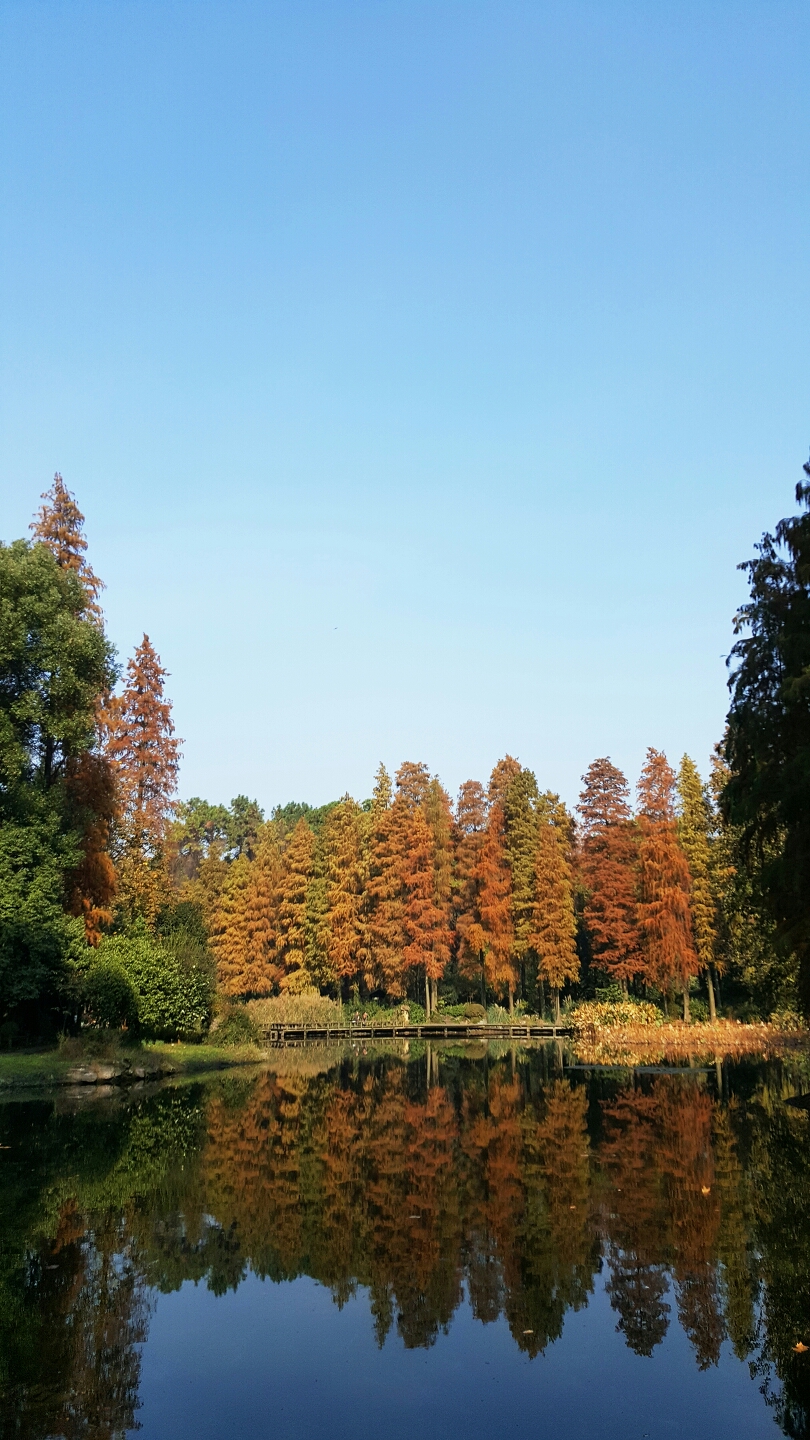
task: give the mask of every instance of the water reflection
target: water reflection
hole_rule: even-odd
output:
[[[141,1096],[8,1103],[0,1108],[0,1287],[0,1435],[110,1437],[136,1425],[140,1357],[154,1295],[200,1280],[217,1295],[236,1288],[249,1271],[275,1282],[307,1274],[328,1288],[339,1306],[362,1286],[368,1291],[378,1344],[395,1331],[406,1347],[432,1346],[465,1299],[483,1323],[505,1315],[516,1347],[533,1357],[561,1337],[567,1312],[585,1307],[602,1268],[617,1328],[636,1355],[651,1356],[675,1322],[687,1336],[699,1369],[715,1366],[727,1337],[738,1357],[748,1359],[786,1434],[807,1434],[809,1355],[794,1348],[810,1341],[810,1169],[807,1109],[788,1100],[803,1088],[802,1074],[778,1064],[676,1074],[565,1071],[556,1053],[512,1053],[478,1060],[431,1050],[409,1060],[351,1057],[329,1072],[238,1075]]]

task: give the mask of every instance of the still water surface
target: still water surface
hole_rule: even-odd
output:
[[[578,1070],[553,1048],[472,1053],[425,1045],[407,1055],[329,1057],[325,1052],[284,1052],[275,1071],[239,1072],[147,1092],[8,1101],[0,1107],[0,1436],[101,1439],[138,1433],[146,1440],[321,1437],[529,1436],[616,1440],[741,1440],[808,1434],[810,1358],[793,1346],[810,1342],[810,1116],[798,1099],[808,1086],[802,1060],[668,1071]]]

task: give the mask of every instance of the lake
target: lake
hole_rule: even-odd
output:
[[[0,1436],[100,1439],[138,1433],[146,1440],[451,1437],[565,1436],[567,1440],[735,1440],[808,1433],[810,1381],[810,1347],[810,1162],[807,1058],[665,1069],[581,1069],[559,1046],[443,1046],[428,1042],[381,1051],[279,1051],[278,1065],[142,1090],[55,1092],[0,1104]]]

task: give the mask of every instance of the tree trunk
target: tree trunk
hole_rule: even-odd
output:
[[[513,989],[510,983],[508,991],[508,1009],[510,1017],[512,1017],[514,1013],[514,998]]]
[[[561,1020],[560,1001],[560,992],[559,987],[554,987],[553,991],[555,1018],[555,1025],[559,1025]]]
[[[627,999],[628,995],[628,985],[627,978],[623,976],[620,981],[621,988],[624,998]]]
[[[430,981],[426,973],[425,978],[425,995],[426,1015],[426,1019],[429,1019],[431,1015],[431,990]]]
[[[683,1017],[684,1023],[690,1023],[689,986],[688,982],[684,985],[683,994]]]
[[[432,1010],[435,1015],[438,1010],[438,979],[434,978],[432,982]]]
[[[545,987],[543,978],[539,978],[538,982],[540,1015],[541,1019],[545,1019],[546,1002],[545,1001]]]
[[[710,966],[706,973],[706,979],[709,1007],[710,1021],[714,1023],[717,1017],[714,989]]]
[[[481,956],[481,1004],[484,1009],[487,1009],[486,1000],[485,969],[484,966],[484,956],[482,951]]]

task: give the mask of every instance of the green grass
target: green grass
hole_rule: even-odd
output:
[[[127,1057],[133,1065],[151,1061],[165,1062],[179,1074],[191,1074],[259,1062],[267,1057],[253,1046],[221,1047],[205,1044],[172,1044],[161,1042],[147,1042],[141,1048],[135,1047],[121,1052],[121,1058]],[[97,1057],[90,1052],[66,1057],[55,1046],[46,1052],[0,1052],[0,1089],[65,1084],[67,1072],[81,1065],[92,1065]],[[111,1056],[103,1058],[103,1064],[120,1057]]]

